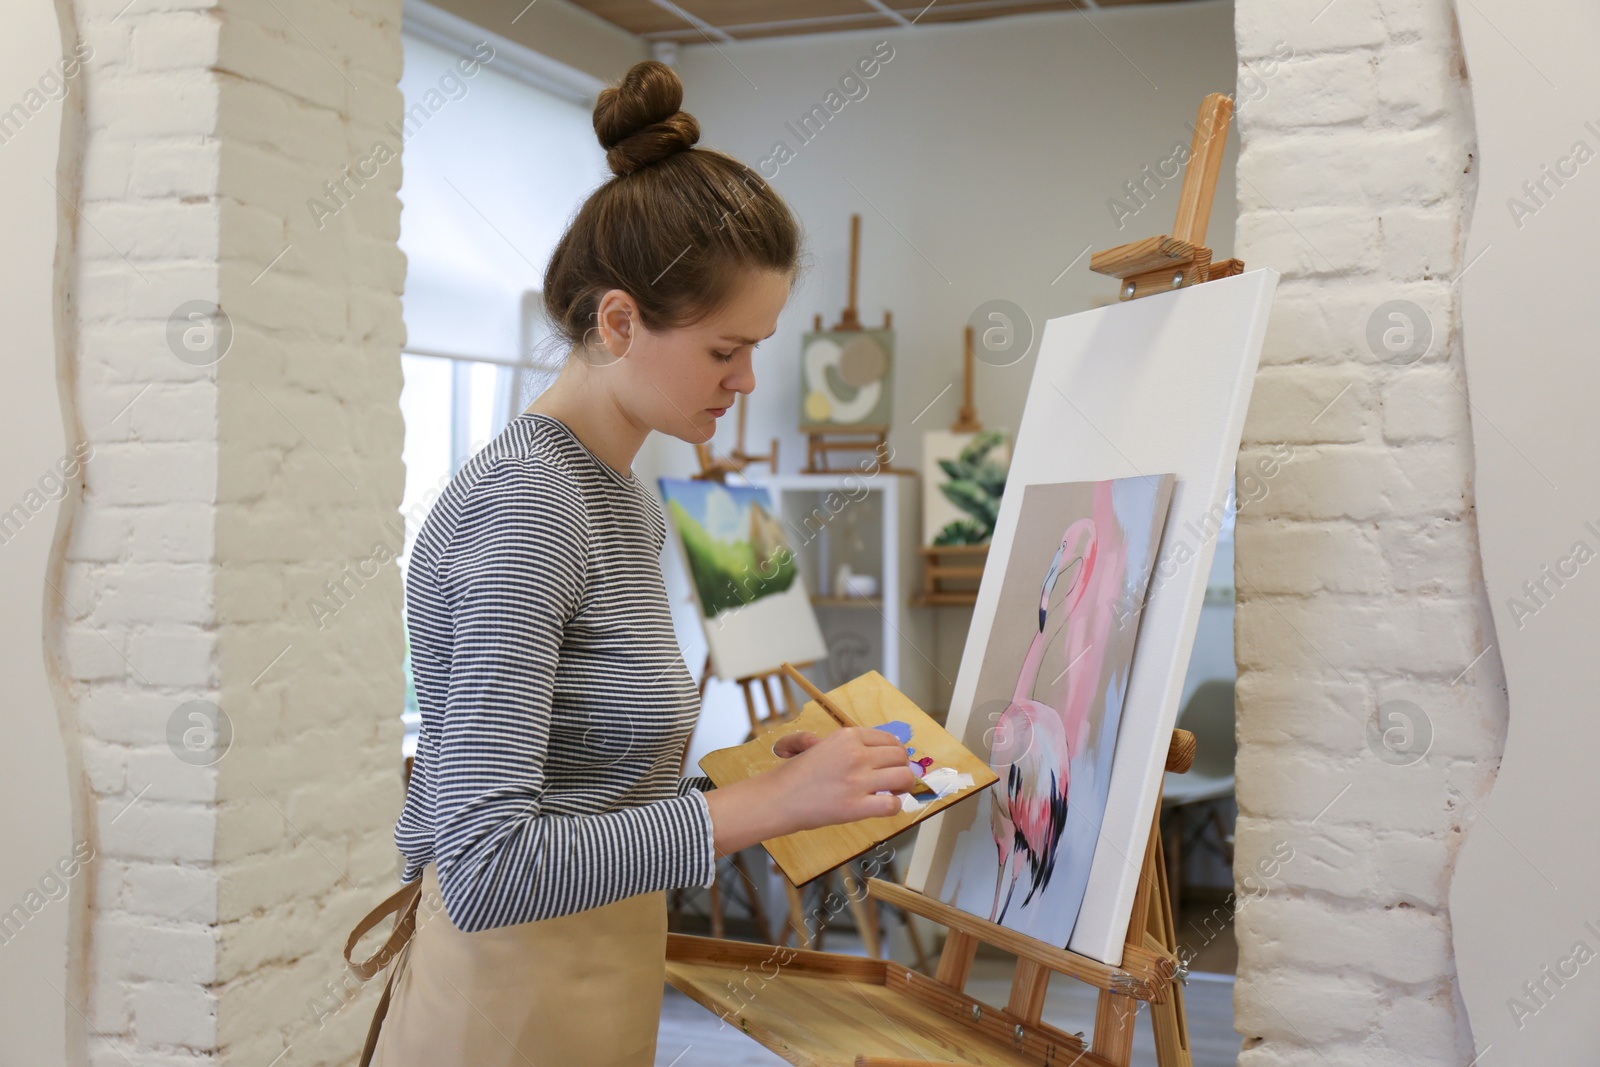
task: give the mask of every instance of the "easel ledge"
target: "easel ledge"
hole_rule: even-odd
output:
[[[1113,966],[1020,934],[904,887],[869,877],[867,895],[950,928],[934,978],[891,961],[669,933],[666,976],[672,985],[793,1064],[809,1067],[851,1067],[856,1064],[924,1064],[948,1067],[1129,1067],[1138,1003],[1150,1003],[1158,1060],[1162,1067],[1191,1067],[1180,984],[1188,970],[1178,958],[1157,817],[1153,822],[1121,965]],[[1100,990],[1092,1043],[1041,1021],[1045,995],[1053,972],[1087,983]],[[964,991],[980,941],[1018,957],[1007,1004],[1001,1009],[967,996]],[[1194,734],[1175,729],[1165,767],[1181,774],[1193,763]]]

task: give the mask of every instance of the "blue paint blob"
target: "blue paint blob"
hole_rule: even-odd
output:
[[[909,743],[912,731],[908,723],[900,720],[896,720],[883,724],[873,727],[888,733],[895,737],[903,744]]]

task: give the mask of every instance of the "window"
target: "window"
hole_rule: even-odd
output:
[[[404,422],[406,549],[399,561],[404,576],[410,548],[431,500],[470,457],[530,403],[555,376],[538,292],[547,258],[583,199],[608,173],[591,125],[592,105],[527,83],[527,59],[505,41],[475,35],[468,24],[442,26],[437,13],[408,4],[401,89],[405,103],[400,249],[406,254],[402,410]],[[404,756],[413,755],[420,719],[407,644]]]

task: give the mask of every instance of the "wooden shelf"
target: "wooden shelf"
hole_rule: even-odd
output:
[[[872,667],[915,701],[934,692],[935,671],[918,649],[929,644],[927,615],[909,612],[909,596],[921,586],[920,558],[912,548],[920,532],[919,479],[870,476],[856,469],[820,474],[749,472],[750,481],[771,491],[776,515],[786,526],[827,648],[848,652],[848,663],[855,674]],[[879,585],[872,597],[841,596],[835,577],[841,563],[850,563],[854,572],[876,576]],[[840,669],[845,661],[831,661],[828,670]]]
[[[924,580],[922,592],[912,601],[915,606],[975,606],[978,589],[987,559],[990,545],[986,542],[978,545],[921,546],[920,551],[923,558]]]
[[[872,607],[882,611],[883,600],[878,597],[832,596],[812,595],[810,599],[812,604],[821,607],[845,607],[849,608]]]
[[[958,606],[975,607],[977,595],[976,590],[969,593],[956,592],[932,594],[934,595],[918,594],[912,598],[911,605],[919,607]]]

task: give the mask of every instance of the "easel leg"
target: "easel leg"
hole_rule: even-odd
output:
[[[1169,895],[1159,812],[1161,803],[1158,798],[1125,943],[1160,950],[1176,957],[1176,940]],[[1102,991],[1098,999],[1092,1051],[1118,1067],[1127,1067],[1131,1059],[1133,1032],[1139,1001],[1126,995]],[[1159,1067],[1192,1067],[1181,983],[1174,977],[1167,984],[1161,1001],[1150,1005]]]
[[[1093,1034],[1092,1052],[1118,1067],[1128,1067],[1131,1060],[1134,1027],[1139,1001],[1131,996],[1100,991]]]
[[[833,878],[833,871],[820,875],[815,884],[818,886],[820,907],[816,916],[816,924],[812,939],[814,948],[819,951],[824,951],[824,940],[828,926],[828,920],[823,916],[827,911],[827,904],[830,892],[830,888]]]
[[[1168,887],[1170,907],[1175,914],[1179,907],[1178,894],[1181,889],[1181,863],[1183,836],[1184,812],[1183,807],[1177,807],[1166,815],[1166,831],[1163,835],[1166,871],[1166,883]]]
[[[1051,972],[1040,963],[1019,957],[1014,973],[1007,1008],[1007,1012],[1031,1025],[1037,1025],[1040,1021]]]
[[[1133,997],[1104,990],[1099,993],[1091,1051],[1119,1067],[1127,1067],[1130,1062],[1134,1029],[1139,1001]],[[1145,945],[1153,897],[1159,897],[1157,889],[1165,874],[1152,869],[1159,861],[1159,802],[1153,819],[1125,944]],[[1162,1060],[1161,1067],[1173,1067]]]
[[[754,677],[740,679],[740,684],[743,694],[747,710],[752,735],[758,727],[759,720],[754,695],[753,687],[758,679]]]
[[[851,912],[868,955],[873,958],[883,958],[882,948],[875,907],[867,897],[865,887],[852,863],[841,868],[841,876]],[[858,885],[860,889],[859,898],[856,892]]]
[[[751,914],[758,928],[762,941],[771,943],[773,939],[771,929],[767,917],[762,893],[751,877],[741,853],[734,853],[729,857],[734,867],[745,883]]]
[[[720,873],[712,882],[708,890],[711,933],[712,937],[720,939],[725,936],[725,930],[720,887]]]
[[[780,874],[788,901],[788,927],[794,931],[798,947],[809,950],[814,947],[805,922],[803,899],[800,890],[790,882],[788,878]],[[787,929],[780,944],[786,944],[788,937]]]
[[[969,976],[975,957],[978,941],[975,936],[964,931],[952,929],[948,932],[935,975],[937,981],[959,992],[963,991]]]
[[[777,719],[781,717],[782,712],[775,700],[772,684],[773,675],[769,674],[761,677],[762,692],[768,708],[768,718]]]
[[[1189,1044],[1183,985],[1175,978],[1168,985],[1168,994],[1162,1002],[1150,1005],[1158,1063],[1165,1067],[1192,1067],[1192,1054]],[[1175,918],[1167,884],[1167,868],[1162,855],[1162,843],[1159,834],[1153,838],[1153,870],[1159,881],[1152,903],[1147,941],[1153,941],[1158,946],[1176,957],[1178,949],[1175,933]]]

